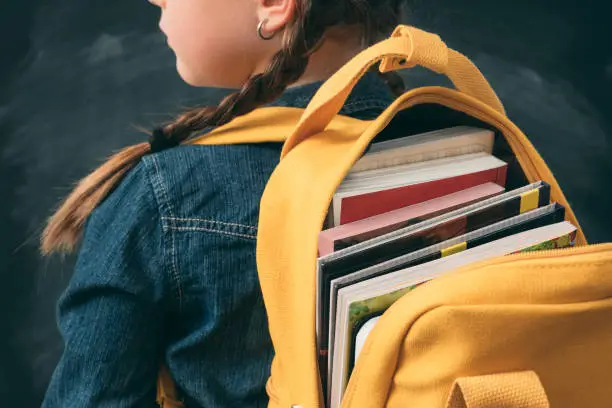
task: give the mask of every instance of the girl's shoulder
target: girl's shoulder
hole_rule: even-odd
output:
[[[276,143],[263,143],[261,144],[221,145],[212,146],[200,145],[183,145],[144,157],[141,164],[160,211],[164,219],[176,219],[213,218],[228,222],[243,223],[256,223],[256,209],[268,179],[278,163],[282,146]]]

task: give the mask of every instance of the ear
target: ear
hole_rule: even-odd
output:
[[[279,31],[292,21],[296,11],[296,3],[301,0],[255,0],[257,9],[257,16],[260,22],[261,21],[267,20],[265,27],[265,31],[270,33]]]

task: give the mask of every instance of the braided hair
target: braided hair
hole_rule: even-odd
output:
[[[274,55],[266,69],[248,79],[239,90],[225,97],[217,106],[196,108],[184,112],[171,123],[155,129],[149,141],[125,148],[111,157],[100,167],[80,181],[74,190],[49,220],[41,239],[41,249],[44,254],[55,252],[71,252],[79,241],[85,222],[90,214],[123,178],[144,156],[185,142],[193,135],[208,128],[224,125],[236,117],[246,114],[263,105],[270,103],[281,95],[287,87],[300,79],[308,66],[310,56],[322,41],[327,30],[337,25],[355,25],[361,27],[363,46],[371,44],[386,36],[399,22],[401,0],[298,0],[294,18],[285,28],[281,49]],[[395,73],[382,74],[392,91],[399,94],[403,89],[403,82]]]

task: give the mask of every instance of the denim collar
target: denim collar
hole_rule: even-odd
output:
[[[375,73],[371,72],[367,72],[354,88],[340,112],[340,114],[351,116],[363,111],[379,111],[381,112],[393,102],[394,97],[386,83]],[[278,98],[267,106],[278,107],[284,107],[305,108],[314,95],[324,82],[317,82],[289,88]]]

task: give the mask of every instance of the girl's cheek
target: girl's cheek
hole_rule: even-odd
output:
[[[176,54],[179,72],[185,81],[192,85],[236,88],[241,86],[253,72],[260,59],[267,56],[269,44],[258,40],[256,33],[257,22],[255,10],[244,6],[255,2],[244,2],[244,0],[167,0],[167,5],[163,11],[160,26],[168,38],[168,44]],[[239,3],[244,7],[236,7]],[[216,2],[220,3],[212,6]]]

